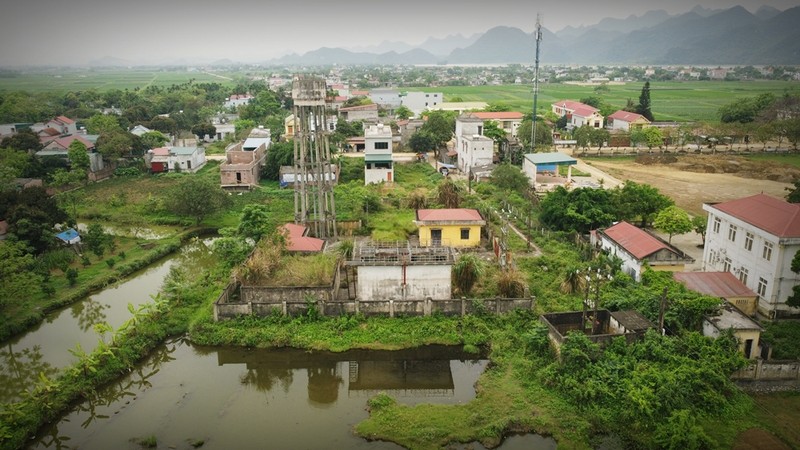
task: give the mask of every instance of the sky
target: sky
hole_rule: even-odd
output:
[[[245,62],[260,62],[289,53],[302,53],[322,47],[360,47],[379,44],[385,40],[419,44],[429,37],[443,37],[453,34],[472,35],[500,25],[517,27],[527,32],[534,30],[538,12],[546,29],[556,32],[567,26],[593,25],[606,17],[623,18],[662,8],[671,14],[685,13],[697,5],[710,9],[720,9],[740,5],[753,12],[765,4],[783,10],[800,5],[800,0],[619,0],[606,1],[586,0],[556,1],[510,0],[295,0],[16,0],[3,5],[0,17],[0,67],[27,65],[79,65],[105,57],[114,57],[136,64],[207,62],[223,59]]]

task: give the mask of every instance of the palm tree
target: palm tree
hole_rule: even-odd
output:
[[[453,267],[453,281],[461,294],[468,295],[481,275],[484,273],[484,263],[474,254],[468,253],[460,256]]]
[[[497,285],[500,295],[505,298],[522,298],[525,294],[526,281],[524,275],[519,271],[515,269],[510,269],[505,271],[501,271],[498,275],[497,280]]]
[[[571,294],[579,292],[582,292],[586,284],[586,280],[583,273],[578,268],[572,268],[566,272],[565,279],[561,282],[560,287],[561,292],[567,294]]]

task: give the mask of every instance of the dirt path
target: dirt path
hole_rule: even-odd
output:
[[[599,169],[620,180],[630,180],[640,183],[645,183],[655,187],[675,201],[676,205],[684,209],[693,215],[704,214],[702,207],[703,203],[727,201],[760,193],[764,193],[779,198],[784,198],[787,193],[786,188],[792,184],[773,181],[744,178],[730,174],[704,173],[681,171],[664,164],[644,165],[629,161],[600,161],[594,160],[589,163]]]

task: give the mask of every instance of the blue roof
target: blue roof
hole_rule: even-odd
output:
[[[524,157],[532,163],[536,165],[544,164],[567,165],[573,165],[578,163],[576,159],[559,152],[551,152],[549,153],[537,153],[525,154]]]
[[[74,238],[79,237],[79,233],[74,229],[70,228],[60,233],[56,234],[56,237],[64,241],[64,242],[68,242],[71,240],[76,239]]]

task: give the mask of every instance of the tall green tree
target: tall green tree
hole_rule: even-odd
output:
[[[275,227],[274,221],[267,205],[255,204],[251,204],[245,206],[240,217],[240,222],[237,229],[238,234],[243,237],[253,239],[257,244],[261,237],[274,231]]]
[[[668,233],[669,237],[668,242],[671,243],[671,238],[677,234],[684,234],[692,231],[693,227],[692,222],[687,212],[680,208],[674,205],[666,208],[659,212],[656,216],[653,223],[654,227],[664,232]]]
[[[169,190],[168,200],[165,205],[170,211],[177,215],[189,217],[195,220],[195,224],[199,225],[204,218],[222,209],[228,202],[228,196],[213,180],[201,178],[197,176],[185,176],[176,185]]]
[[[552,230],[572,232],[587,233],[591,230],[610,225],[616,218],[616,209],[614,200],[610,191],[602,189],[582,188],[568,190],[562,186],[558,186],[555,190],[549,193],[540,203],[540,221]]]
[[[420,129],[430,134],[434,141],[436,147],[441,147],[452,138],[455,128],[455,116],[449,112],[443,111],[433,111],[428,114],[428,119]]]
[[[670,198],[660,193],[657,188],[647,184],[641,184],[627,180],[622,188],[615,189],[614,193],[615,199],[617,219],[629,221],[640,220],[640,227],[645,228],[651,223],[657,213],[663,209],[674,204]]]
[[[654,119],[651,109],[652,105],[651,103],[650,88],[650,82],[646,81],[643,86],[639,99],[639,103],[637,107],[637,113],[640,114],[652,122]]]
[[[90,165],[90,161],[87,148],[83,143],[76,139],[70,145],[68,149],[68,157],[72,170],[88,170]]]
[[[529,186],[529,179],[519,168],[510,164],[505,163],[499,165],[492,171],[491,178],[491,182],[500,189],[517,192],[521,194],[525,192]]]
[[[465,253],[460,256],[453,267],[453,282],[458,289],[461,295],[469,295],[474,286],[485,271],[483,262],[475,253]]]
[[[408,119],[414,116],[414,114],[409,108],[404,105],[402,105],[396,109],[395,110],[395,116],[397,119],[404,120]]]

